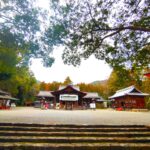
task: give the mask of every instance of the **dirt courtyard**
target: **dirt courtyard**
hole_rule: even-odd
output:
[[[111,125],[150,125],[150,112],[138,112],[122,111],[118,111],[106,109],[96,110],[41,110],[40,108],[26,107],[18,107],[11,110],[0,110],[0,122],[9,123],[28,123],[47,124],[83,124],[98,125],[102,125],[106,124]]]

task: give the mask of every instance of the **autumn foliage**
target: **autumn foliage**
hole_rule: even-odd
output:
[[[129,86],[134,85],[138,88],[143,92],[150,93],[150,81],[149,79],[142,76],[143,77],[139,79],[140,73],[138,77],[136,77],[137,73],[135,71],[134,73],[130,70],[124,70],[120,71],[116,70],[113,70],[108,79],[103,81],[99,81],[87,84],[88,83],[79,83],[75,85],[79,86],[81,91],[88,92],[96,92],[105,99],[109,99],[107,98],[116,92],[115,91]],[[43,82],[40,83],[40,90],[53,91],[58,90],[59,86],[64,85],[73,84],[73,83],[70,78],[71,77],[67,77],[64,81],[65,82],[56,82],[56,81],[51,83],[47,83]]]

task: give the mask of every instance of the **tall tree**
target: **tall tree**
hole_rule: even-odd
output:
[[[10,92],[13,96],[18,97],[20,101],[19,100],[19,104],[23,104],[24,100],[29,99],[33,99],[33,98],[35,95],[38,89],[35,77],[33,76],[32,71],[31,73],[27,67],[19,67],[12,73],[10,78],[3,80],[0,81],[0,89]]]
[[[52,18],[52,23],[53,23],[47,31],[46,35],[48,39],[53,39],[53,44],[65,44],[65,48],[62,58],[63,56],[64,63],[76,65],[79,65],[82,59],[87,59],[90,55],[94,55],[98,59],[104,60],[112,66],[114,67],[118,66],[130,68],[135,65],[138,66],[146,66],[150,63],[148,61],[150,58],[149,42],[150,32],[150,10],[149,8],[150,4],[150,0],[120,0],[122,1],[114,0],[101,0],[93,1],[81,0],[83,1],[77,0],[67,1],[65,4],[61,5],[58,0],[52,0],[52,6],[55,12]]]
[[[67,78],[66,76],[65,82],[64,80],[63,85],[68,85],[73,83],[70,78],[69,75]]]
[[[58,90],[60,85],[62,85],[62,83],[54,81],[54,83],[53,81],[50,85],[50,90],[53,91]]]
[[[28,65],[30,61],[30,58],[36,57],[37,58],[43,58],[43,63],[47,66],[52,64],[53,58],[48,57],[51,50],[48,46],[45,45],[43,39],[44,30],[41,25],[44,25],[44,19],[46,16],[44,11],[35,6],[37,1],[35,0],[1,0],[0,3],[0,85],[1,89],[5,90],[16,96],[21,100],[20,105],[24,99],[29,98],[33,98],[34,95],[37,89],[35,86],[36,81],[32,74],[29,70]]]
[[[108,89],[107,87],[108,92],[108,96],[112,95],[113,94],[118,90],[129,86],[133,84],[135,84],[135,82],[134,82],[132,77],[130,75],[130,71],[125,69],[120,69],[122,70],[113,70],[112,73],[111,73],[109,78],[107,82],[107,85]]]
[[[29,64],[31,58],[35,57],[36,58],[42,58],[43,60],[43,64],[46,66],[50,65],[53,63],[54,59],[49,56],[50,53],[52,49],[45,43],[44,42],[44,36],[45,28],[42,26],[46,27],[46,23],[45,21],[48,15],[47,15],[46,11],[42,10],[42,8],[38,8],[36,2],[37,4],[37,0],[1,0],[0,3],[0,48],[7,49],[11,47],[12,51],[17,51],[18,55],[22,56],[22,64],[27,65]]]
[[[15,73],[16,69],[16,65],[17,65],[19,61],[18,59],[19,59],[16,54],[16,52],[9,48],[6,48],[0,47],[0,81],[2,80],[6,80],[10,78],[12,75],[13,74]]]

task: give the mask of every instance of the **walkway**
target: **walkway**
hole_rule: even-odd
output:
[[[0,122],[11,123],[24,123],[51,124],[82,124],[101,125],[128,125],[150,125],[150,112],[128,112],[124,111],[104,110],[75,110],[71,111],[59,110],[42,110],[38,108],[19,107],[12,110],[0,110]]]

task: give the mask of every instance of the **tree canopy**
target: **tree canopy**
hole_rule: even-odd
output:
[[[120,0],[119,2],[116,0],[95,0],[91,1],[83,0],[82,1],[78,0],[67,1],[63,3],[58,0],[50,0],[51,17],[49,14],[50,13],[37,6],[37,0],[0,0],[0,47],[4,49],[9,47],[18,53],[16,54],[22,56],[21,64],[28,65],[30,58],[42,58],[44,66],[49,66],[54,62],[54,58],[49,56],[54,47],[62,44],[66,46],[62,56],[65,64],[72,64],[75,66],[80,64],[82,59],[86,59],[93,55],[98,59],[104,60],[113,67],[124,66],[130,68],[133,66],[146,66],[149,64],[150,54],[149,42],[150,30],[150,10],[149,8],[150,4],[149,0]]]
[[[68,64],[79,65],[82,59],[86,59],[93,55],[98,59],[104,60],[108,63],[113,67],[122,67],[131,68],[136,65],[136,66],[143,67],[148,66],[150,57],[150,8],[150,0],[119,0],[98,0],[94,1],[80,0],[74,0],[68,1],[63,5],[57,0],[52,0],[52,7],[54,10],[51,25],[47,31],[46,35],[48,39],[53,39],[54,44],[65,44],[65,48],[62,58],[63,56],[64,63]]]
[[[0,3],[0,48],[3,49],[12,49],[12,51],[16,51],[16,55],[18,55],[22,57],[22,61],[20,61],[21,65],[28,65],[30,61],[30,58],[41,58],[43,59],[43,63],[45,66],[49,66],[53,63],[54,59],[49,56],[49,55],[52,50],[44,41],[44,33],[46,28],[46,24],[45,20],[47,20],[47,12],[41,8],[40,9],[37,5],[37,0],[1,0]]]
[[[33,99],[36,92],[38,88],[36,85],[36,80],[31,72],[28,67],[29,62],[31,58],[35,57],[40,58],[47,60],[48,56],[47,52],[51,50],[46,51],[46,50],[42,48],[43,43],[41,39],[42,37],[42,32],[41,28],[42,14],[44,18],[44,13],[42,10],[38,10],[38,8],[34,7],[34,1],[30,0],[1,0],[0,3],[0,85],[1,89],[10,92],[14,96],[20,98],[20,104],[22,104],[24,99]],[[46,53],[42,53],[43,50]],[[46,58],[42,58],[46,55]],[[40,33],[40,36],[37,34]]]

